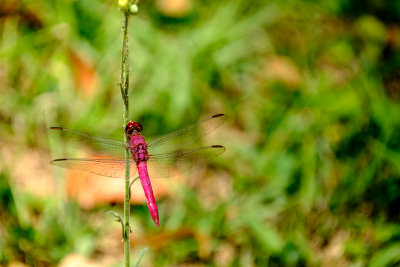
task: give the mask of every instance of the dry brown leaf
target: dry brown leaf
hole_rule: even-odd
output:
[[[27,267],[29,266],[21,262],[12,262],[8,264],[7,267]]]
[[[103,262],[101,264],[100,262],[96,262],[93,260],[88,259],[81,255],[77,254],[69,254],[63,259],[62,260],[59,265],[61,267],[100,267],[106,266],[108,265]]]
[[[66,175],[66,183],[68,196],[77,200],[80,205],[84,208],[89,209],[95,206],[113,203],[124,203],[125,183],[124,179],[113,178],[109,178],[82,171],[67,170]],[[170,195],[170,183],[177,181],[178,177],[174,178],[164,179],[155,177],[151,177],[151,181],[154,195],[156,200],[164,197]],[[146,200],[140,180],[138,180],[131,186],[131,203],[146,203]],[[101,156],[97,155],[94,157],[98,158]]]
[[[161,13],[167,16],[179,18],[179,17],[183,17],[185,16],[192,11],[193,7],[193,5],[192,0],[157,0],[156,3],[157,8],[159,9]]]
[[[72,63],[74,67],[75,79],[76,88],[82,91],[84,97],[87,98],[95,95],[98,90],[99,86],[99,78],[95,68],[94,68],[89,59],[85,58],[74,51],[70,49],[70,55]]]
[[[281,82],[289,88],[295,88],[299,86],[302,81],[302,78],[299,70],[292,60],[290,58],[277,56],[274,56],[267,59],[262,71],[266,78],[275,81]]]

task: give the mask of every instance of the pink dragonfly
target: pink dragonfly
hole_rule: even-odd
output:
[[[138,172],[142,184],[150,214],[156,225],[159,226],[159,218],[158,211],[150,181],[149,176],[164,177],[172,176],[179,165],[189,166],[199,159],[205,159],[215,157],[221,154],[225,151],[225,147],[218,145],[199,147],[195,147],[196,142],[219,126],[225,119],[227,115],[221,114],[216,114],[188,127],[165,135],[155,139],[147,143],[141,135],[142,125],[136,122],[130,122],[126,125],[125,132],[128,142],[108,138],[98,137],[60,127],[51,127],[50,135],[55,139],[72,141],[77,147],[86,144],[92,147],[97,151],[108,156],[95,158],[63,158],[52,160],[50,164],[69,169],[80,170],[90,172],[99,175],[118,178],[125,178],[125,152],[128,148],[131,154],[130,162],[131,166],[130,171],[130,178],[137,177]]]

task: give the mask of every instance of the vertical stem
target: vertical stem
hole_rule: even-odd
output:
[[[128,18],[129,14],[126,10],[123,14],[122,28],[123,34],[122,54],[121,59],[121,70],[120,85],[121,93],[124,103],[124,113],[123,117],[124,123],[124,129],[129,120],[129,99],[128,95],[129,81],[129,64],[128,33]],[[125,266],[128,267],[130,266],[130,227],[129,223],[130,213],[130,183],[129,179],[130,165],[130,155],[128,149],[125,152],[125,165],[126,169],[125,176],[125,187],[124,210],[124,235],[124,244]],[[126,135],[124,140],[130,141],[126,139]]]
[[[120,85],[121,93],[124,103],[124,113],[123,117],[124,123],[124,128],[127,123],[128,123],[129,119],[129,90],[128,92],[129,86],[129,59],[128,36],[128,20],[129,16],[128,12],[123,12],[123,19],[122,26],[123,36],[123,40],[121,60],[121,64]]]

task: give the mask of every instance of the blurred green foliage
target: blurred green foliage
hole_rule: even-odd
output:
[[[230,121],[217,132],[228,151],[212,163],[205,176],[191,188],[181,188],[176,197],[160,201],[161,229],[154,229],[145,206],[132,206],[133,240],[138,227],[143,234],[163,241],[150,243],[144,262],[146,266],[175,266],[180,264],[206,266],[392,266],[400,264],[400,40],[400,1],[242,1],[140,1],[139,14],[130,20],[131,91],[131,117],[145,126],[144,135],[154,137],[194,122],[205,116],[221,112],[229,114]],[[116,8],[117,1],[55,1],[7,0],[0,3],[0,126],[1,145],[14,142],[21,149],[47,149],[46,127],[59,125],[101,136],[122,138],[122,99],[118,89],[121,36],[121,15]],[[90,218],[106,212],[106,208],[83,211],[76,204],[59,202],[54,195],[42,200],[16,190],[13,182],[14,168],[2,164],[0,180],[0,265],[18,260],[32,266],[56,265],[63,257],[75,252],[94,258],[99,256],[98,244],[102,226],[92,225]]]

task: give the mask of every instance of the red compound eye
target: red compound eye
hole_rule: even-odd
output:
[[[129,134],[131,134],[135,129],[137,132],[141,132],[142,130],[142,125],[140,123],[134,122],[130,121],[132,122],[130,122],[126,125],[125,132]]]

